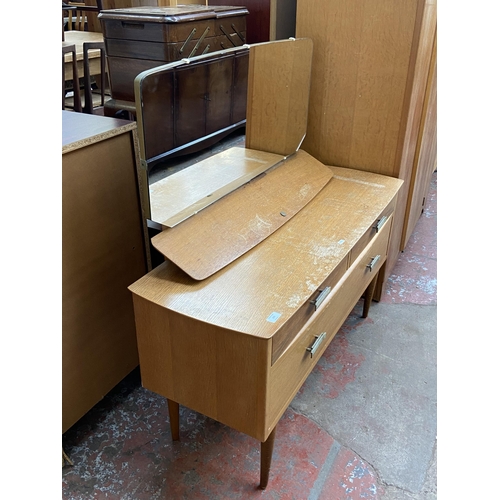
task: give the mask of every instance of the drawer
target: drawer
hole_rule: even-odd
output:
[[[317,313],[320,305],[328,296],[347,270],[348,266],[348,255],[337,266],[334,270],[310,297],[308,301],[304,303],[283,327],[273,336],[272,343],[272,363],[274,363],[285,350],[296,334],[313,315]]]
[[[219,45],[219,37],[209,36],[198,39],[193,39],[175,43],[165,43],[112,39],[106,39],[106,52],[109,57],[117,57],[154,60],[160,62],[158,64],[175,61],[185,58],[197,56],[207,52],[216,50]]]
[[[243,45],[245,38],[247,9],[238,9],[240,10],[225,13],[220,12],[216,17],[215,13],[203,15],[197,19],[188,19],[195,16],[188,16],[182,21],[177,15],[177,22],[172,22],[175,18],[171,18],[171,22],[161,22],[159,18],[137,15],[126,15],[115,11],[116,14],[101,12],[100,18],[104,38],[128,40],[158,42],[177,42],[181,43],[187,40],[198,40],[208,30],[209,36],[218,36],[223,35],[229,38],[239,38],[240,42],[236,45]]]
[[[351,251],[351,264],[355,261],[364,249],[375,236],[380,232],[382,228],[388,221],[390,215],[394,212],[396,201],[394,198],[393,200],[382,212],[374,221],[370,226],[370,227],[353,247]]]
[[[225,18],[215,20],[215,36],[220,36],[225,38],[230,41],[229,47],[234,46],[240,46],[246,43],[246,18],[242,16],[239,17]]]
[[[168,23],[150,22],[142,21],[138,18],[129,20],[117,19],[101,19],[102,28],[104,37],[117,39],[156,42],[182,42],[193,39],[199,39],[207,28],[212,35],[216,32],[216,28],[215,19],[210,19],[180,23]],[[217,33],[221,30],[217,28]]]
[[[340,280],[329,296],[318,309],[317,313],[305,325],[282,355],[270,368],[270,379],[267,408],[269,429],[275,425],[333,338],[348,316],[368,285],[373,279],[386,259],[392,216],[388,220],[376,236]],[[322,338],[313,355],[309,350],[314,344],[318,337]],[[376,256],[381,256],[374,262]],[[372,269],[368,268],[372,264]]]

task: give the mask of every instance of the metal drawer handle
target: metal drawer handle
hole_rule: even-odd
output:
[[[387,220],[388,218],[387,216],[383,216],[382,218],[377,221],[377,223],[374,227],[374,228],[377,234],[379,232]]]
[[[319,336],[315,336],[315,340],[312,346],[307,348],[306,347],[306,351],[310,352],[311,357],[311,359],[325,338],[326,336],[326,332],[322,332]]]
[[[202,43],[210,29],[208,26],[198,40],[195,46],[188,57],[190,58],[194,56],[200,45]]]
[[[372,258],[371,263],[366,266],[370,271],[371,272],[374,268],[379,260],[380,260],[381,256],[382,255],[377,255],[376,257]]]
[[[179,54],[182,54],[185,49],[187,45],[195,34],[197,30],[196,28],[193,28],[191,32],[188,36],[183,44],[179,50]]]
[[[325,287],[324,289],[320,291],[320,293],[317,298],[310,301],[310,303],[314,305],[316,311],[318,308],[328,295],[331,291],[331,287]]]

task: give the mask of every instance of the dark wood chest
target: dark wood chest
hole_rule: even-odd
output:
[[[166,63],[242,45],[246,42],[246,17],[248,10],[243,7],[185,5],[181,7],[136,7],[101,11],[99,18],[101,22],[106,49],[111,92],[114,99],[129,101],[134,101],[134,92],[133,83],[136,76],[141,72]]]

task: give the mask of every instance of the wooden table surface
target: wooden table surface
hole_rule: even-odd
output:
[[[102,33],[71,30],[73,31],[65,31],[65,41],[62,42],[62,46],[75,45],[76,49],[78,70],[79,77],[83,77],[83,42],[103,42],[103,37]],[[96,75],[100,74],[100,50],[89,50],[89,66],[91,75]],[[72,78],[71,55],[66,53],[65,60],[65,80],[71,80]]]
[[[90,115],[62,110],[62,152],[63,154],[89,145],[126,132],[137,128],[136,122],[108,117],[102,117],[96,118],[96,115]]]

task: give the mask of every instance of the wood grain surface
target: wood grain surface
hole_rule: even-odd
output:
[[[298,150],[306,134],[308,111],[311,68],[313,45],[311,39],[296,39],[254,45],[250,47],[249,62],[247,105],[246,147],[288,156]]]
[[[234,147],[192,165],[187,169],[182,170],[155,183],[150,186],[151,220],[168,227],[172,227],[200,211],[283,160],[283,156],[239,147]]]
[[[180,267],[194,279],[202,280],[212,275],[260,243],[293,217],[324,187],[331,177],[331,171],[319,162],[303,151],[299,151],[263,175],[235,190],[176,227],[165,229],[152,239],[153,246],[170,260]],[[188,178],[193,173],[189,168],[185,174]],[[218,190],[222,194],[228,188]],[[210,160],[217,161],[217,155]]]
[[[349,253],[351,249],[395,196],[401,185],[400,180],[374,174],[336,167],[330,167],[334,177],[300,212],[265,240],[265,244],[259,244],[219,272],[202,281],[196,281],[171,262],[165,262],[129,287],[132,292],[167,309],[180,312],[204,323],[212,323],[221,327],[259,337],[270,338],[291,319],[298,309],[325,280]],[[267,319],[275,312],[277,316],[273,323]]]

